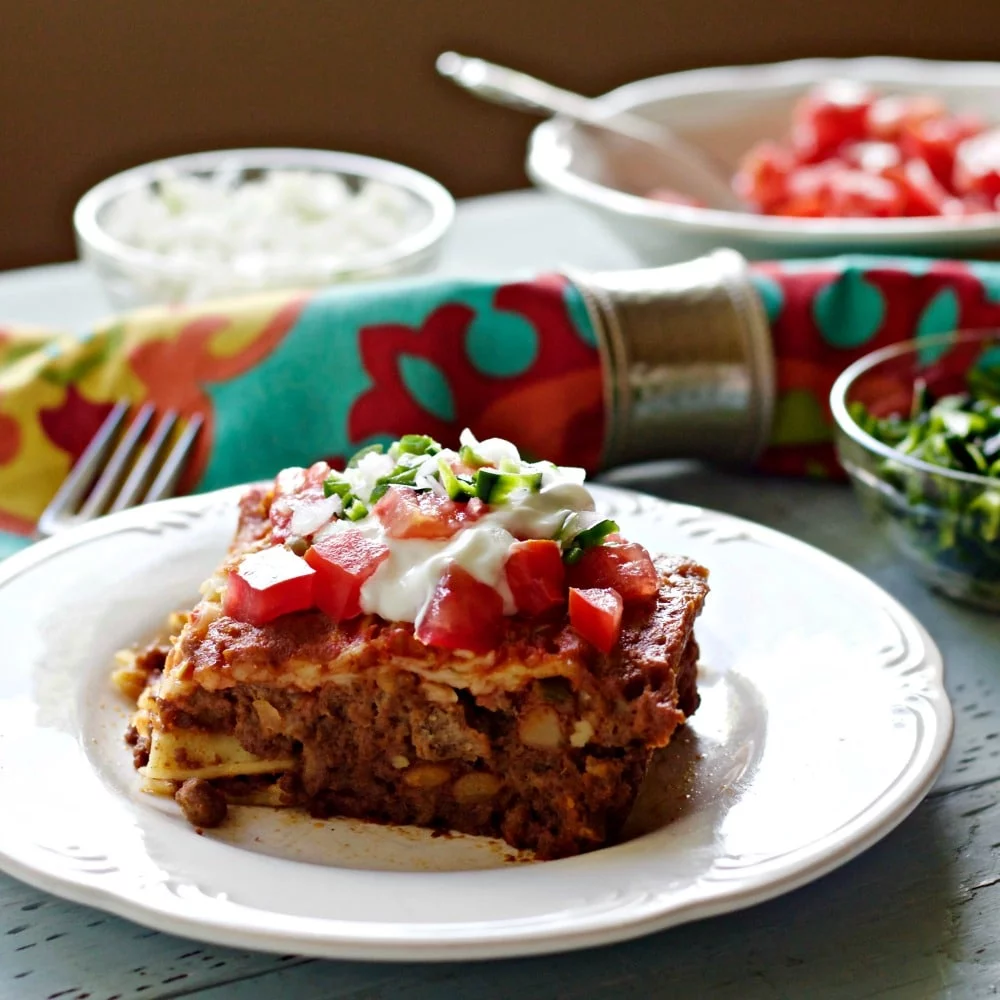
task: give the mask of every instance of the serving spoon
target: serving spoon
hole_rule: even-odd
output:
[[[682,139],[665,126],[628,112],[619,112],[609,116],[599,102],[552,85],[523,73],[476,58],[448,51],[437,57],[436,68],[440,74],[478,97],[503,105],[546,115],[559,115],[585,126],[610,154],[612,170],[618,180],[641,195],[662,187],[694,197],[709,207],[733,211],[745,211],[746,207],[733,191],[725,174],[701,149]]]

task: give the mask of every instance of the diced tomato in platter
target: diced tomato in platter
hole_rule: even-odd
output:
[[[585,549],[580,559],[568,568],[567,577],[570,586],[578,589],[613,588],[627,603],[649,600],[659,591],[659,580],[655,567],[647,550],[636,542],[614,542]]]
[[[745,155],[733,180],[734,190],[742,199],[763,212],[769,212],[788,198],[788,178],[796,164],[791,153],[773,142],[760,142]]]
[[[569,615],[570,623],[577,632],[605,655],[613,648],[619,637],[623,608],[622,596],[613,588],[591,588],[585,589],[569,588]]]
[[[418,492],[404,486],[392,486],[376,503],[372,512],[382,523],[389,537],[400,539],[416,538],[429,539],[447,539],[482,516],[486,508],[481,500],[474,498],[465,503],[459,503],[431,492]]]
[[[314,599],[315,605],[335,621],[351,619],[361,613],[360,592],[363,585],[389,555],[389,549],[384,543],[367,538],[357,528],[345,527],[326,535],[311,546],[305,554],[305,561],[315,570]]]
[[[416,638],[425,645],[448,649],[460,649],[478,653],[487,653],[499,645],[503,632],[503,599],[495,589],[481,582],[458,564],[450,564],[440,579],[429,601],[418,616],[414,630]]]
[[[924,95],[890,95],[876,98],[867,84],[843,79],[819,85],[798,101],[793,110],[789,138],[783,143],[769,140],[756,143],[743,157],[732,181],[734,190],[756,211],[780,217],[817,218],[895,218],[919,216],[967,216],[997,210],[1000,197],[1000,129],[985,132],[983,123],[975,114],[951,114],[939,99]]]
[[[245,556],[228,577],[223,603],[223,613],[237,620],[259,626],[287,614],[312,608],[315,571],[305,560],[280,544]]]
[[[874,94],[866,85],[850,80],[833,80],[814,88],[798,102],[793,111],[791,145],[801,163],[813,163],[830,156],[846,143],[863,139],[867,134],[866,122],[868,111],[874,102]]]
[[[518,612],[531,616],[539,615],[566,602],[566,575],[559,544],[552,540],[526,540],[513,543],[505,566],[506,577]]]
[[[866,117],[866,131],[872,138],[890,142],[898,140],[905,130],[913,128],[927,121],[945,117],[947,113],[946,107],[939,99],[924,95],[889,95],[876,99],[869,108]]]
[[[936,179],[927,164],[920,160],[909,160],[899,166],[886,171],[886,177],[894,182],[903,194],[903,204],[902,215],[917,217],[950,214],[961,214],[961,205]]]
[[[899,165],[902,160],[902,155],[898,146],[893,143],[874,140],[867,140],[848,144],[840,149],[839,156],[849,165],[872,174],[881,175],[885,170]]]
[[[968,139],[960,144],[956,152],[955,171],[955,187],[962,194],[984,197],[992,203],[1000,196],[1000,127]]]
[[[950,192],[954,190],[954,170],[957,149],[962,142],[982,132],[982,123],[976,118],[967,115],[947,118],[933,118],[903,129],[899,142],[899,148],[905,158],[924,160],[937,181]]]
[[[822,215],[828,217],[887,217],[899,214],[904,200],[897,186],[884,178],[842,165],[839,161],[828,161],[815,167],[803,168],[790,178],[789,189],[794,199],[812,199],[822,207]]]

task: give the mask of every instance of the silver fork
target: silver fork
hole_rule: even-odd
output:
[[[131,403],[123,400],[115,405],[38,520],[37,534],[48,536],[99,516],[172,496],[204,422],[200,413],[183,421],[175,411],[165,411],[153,427],[156,410],[152,404],[143,404],[127,424]]]

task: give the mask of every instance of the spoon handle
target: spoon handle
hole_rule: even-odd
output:
[[[560,115],[591,125],[622,133],[639,140],[659,144],[663,142],[661,130],[655,125],[636,116],[620,113],[611,119],[595,110],[594,102],[590,99],[547,83],[522,72],[497,65],[478,58],[463,56],[454,52],[446,52],[438,57],[436,66],[439,73],[475,95],[491,102],[544,115]]]
[[[587,126],[624,136],[654,149],[661,159],[669,159],[675,172],[680,171],[694,191],[704,197],[712,207],[740,211],[746,208],[731,189],[728,177],[702,150],[679,137],[667,127],[627,112],[619,112],[609,116],[596,101],[557,87],[518,71],[453,52],[445,52],[438,57],[436,67],[439,73],[480,98],[499,104],[546,115],[562,115]]]

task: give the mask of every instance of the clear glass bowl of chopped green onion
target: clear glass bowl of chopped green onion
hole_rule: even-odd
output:
[[[938,334],[884,348],[863,357],[842,373],[831,391],[831,408],[836,422],[838,455],[866,509],[884,528],[891,541],[926,584],[952,597],[985,609],[1000,611],[1000,330]]]

